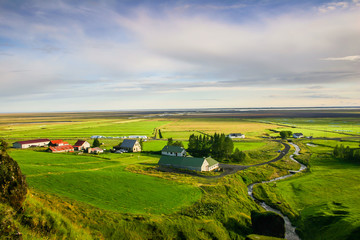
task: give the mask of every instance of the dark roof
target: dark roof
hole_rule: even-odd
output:
[[[75,143],[74,147],[77,146],[75,147],[81,146],[87,141],[81,140],[79,140]]]
[[[161,151],[168,152],[180,153],[185,150],[183,147],[175,146],[167,146],[169,145],[163,147],[165,148],[161,149],[163,150]]]
[[[301,133],[295,133],[293,135],[299,136],[304,134]]]
[[[133,148],[135,144],[137,141],[138,140],[135,140],[125,139],[122,143],[120,147],[123,148]]]
[[[244,134],[238,133],[230,133],[229,136],[242,136]]]
[[[19,141],[15,143],[26,144],[36,143],[43,142],[50,142],[50,140],[48,139],[38,139],[34,140],[20,141]]]
[[[209,166],[212,166],[218,163],[217,161],[211,158],[199,158],[187,157],[169,156],[165,156],[163,155],[160,159],[158,163],[160,165],[171,165],[175,167],[201,167],[206,159],[209,164]]]

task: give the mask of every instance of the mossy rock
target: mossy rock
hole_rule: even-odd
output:
[[[25,199],[27,191],[27,185],[25,180],[25,176],[22,173],[19,166],[16,161],[15,161],[3,150],[0,154],[0,202],[7,203],[11,206],[16,210],[20,209]]]
[[[252,211],[251,213],[251,217],[253,232],[256,234],[275,237],[280,238],[284,238],[285,236],[285,222],[283,218],[279,215],[273,212],[262,212]]]

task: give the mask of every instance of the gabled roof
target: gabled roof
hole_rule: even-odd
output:
[[[86,141],[82,140],[78,140],[75,144],[74,147],[78,147],[83,145]]]
[[[70,145],[62,145],[64,146],[60,146],[50,147],[50,150],[54,152],[59,151],[74,150],[74,148]]]
[[[209,163],[209,167],[213,166],[214,165],[218,164],[218,162],[214,159],[210,157],[208,157],[207,159],[206,157],[206,161]]]
[[[15,143],[26,144],[36,143],[45,142],[50,142],[50,140],[48,139],[38,139],[34,140],[20,141],[19,141]]]
[[[51,140],[51,142],[50,140],[51,144],[56,144],[63,143],[63,140]]]
[[[133,148],[135,144],[137,141],[138,140],[135,140],[125,139],[122,143],[120,147],[123,148]]]
[[[158,163],[160,165],[171,165],[175,167],[201,167],[206,159],[209,164],[209,166],[212,166],[218,163],[217,161],[211,158],[199,158],[187,157],[167,156],[163,155],[160,159]]]
[[[168,152],[180,153],[185,150],[183,147],[175,146],[167,146],[169,145],[163,147],[165,148],[161,149],[163,150],[161,151]]]

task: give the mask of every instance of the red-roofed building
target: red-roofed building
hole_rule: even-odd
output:
[[[74,147],[74,149],[78,151],[85,150],[90,147],[90,143],[89,143],[86,141],[82,140],[78,140],[73,147]]]
[[[69,143],[67,142],[62,141],[64,140],[51,140],[49,144],[49,146],[58,146],[69,145]]]
[[[50,141],[49,139],[36,139],[34,140],[20,141],[13,143],[13,147],[16,148],[20,148],[22,149],[32,147],[41,147],[48,146],[48,145]]]
[[[64,146],[59,146],[49,147],[48,151],[53,152],[51,153],[67,152],[74,152],[74,150],[73,146],[69,145],[62,145]]]
[[[104,151],[104,150],[98,147],[94,147],[96,148],[88,148],[87,151],[89,153],[97,154],[105,152]]]

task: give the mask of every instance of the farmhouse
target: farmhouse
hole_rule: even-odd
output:
[[[168,145],[164,147],[161,152],[162,155],[173,156],[179,156],[183,157],[186,156],[186,151],[183,147],[175,146],[168,146]]]
[[[35,139],[37,140],[20,141],[13,143],[13,147],[15,148],[19,148],[23,149],[31,147],[41,147],[48,146],[48,145],[50,141],[49,139]]]
[[[120,149],[122,149],[126,150],[130,152],[141,152],[141,147],[140,143],[136,140],[125,139],[120,146]]]
[[[158,163],[161,166],[171,167],[185,169],[199,171],[211,171],[216,169],[219,168],[219,163],[215,160],[210,157],[208,158],[199,158],[187,157],[167,156],[163,155],[160,159]]]
[[[69,145],[69,143],[67,142],[62,141],[64,140],[51,140],[49,144],[49,146],[58,146]]]
[[[301,138],[305,136],[301,133],[294,133],[293,136],[295,138]]]
[[[82,140],[78,140],[73,147],[74,147],[74,149],[78,151],[85,150],[90,147],[90,143],[89,143],[86,141]]]
[[[229,133],[231,134],[227,135],[227,137],[232,138],[245,138],[245,135],[240,133]]]
[[[97,154],[105,152],[104,151],[104,150],[98,147],[94,147],[96,148],[88,148],[87,151],[89,153]]]
[[[61,146],[50,146],[48,150],[49,151],[53,153],[68,152],[74,152],[74,147],[70,145],[63,145]]]

